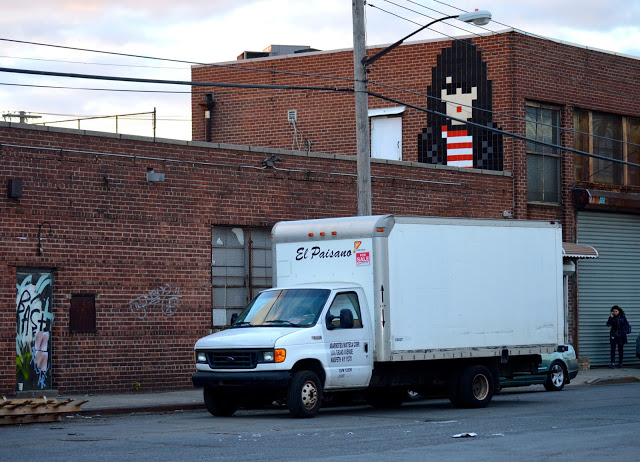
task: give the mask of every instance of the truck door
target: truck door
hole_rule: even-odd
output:
[[[328,368],[325,388],[362,387],[368,385],[371,376],[373,347],[371,335],[372,327],[366,324],[369,317],[363,317],[358,294],[354,291],[345,291],[336,294],[327,312],[323,326]]]

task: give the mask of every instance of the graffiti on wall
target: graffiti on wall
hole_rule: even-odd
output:
[[[158,310],[166,317],[174,316],[178,309],[178,302],[181,297],[179,293],[179,287],[173,287],[169,285],[164,285],[152,290],[147,294],[142,295],[131,300],[129,306],[132,313],[139,319],[146,319],[148,311]]]
[[[16,321],[17,328],[16,345],[16,377],[17,383],[22,383],[25,390],[33,390],[51,388],[51,332],[54,316],[52,312],[52,279],[50,273],[30,272],[19,272],[17,276]]]
[[[418,137],[418,157],[420,162],[453,166],[501,171],[503,167],[503,141],[502,134],[487,130],[482,127],[497,129],[497,125],[492,119],[492,82],[488,78],[487,63],[483,61],[481,51],[468,40],[458,40],[451,43],[451,47],[444,48],[437,58],[436,66],[432,70],[432,80],[427,92],[429,97],[428,106],[431,110],[449,116],[446,117],[431,113],[427,114],[427,126]]]

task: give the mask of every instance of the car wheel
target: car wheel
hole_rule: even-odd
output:
[[[204,388],[203,392],[205,405],[210,414],[217,417],[228,417],[234,414],[238,407],[236,399],[229,395],[221,391],[210,388]]]
[[[549,369],[549,374],[544,384],[545,389],[549,391],[561,391],[565,386],[568,374],[564,365],[561,361],[554,361],[551,365]]]
[[[299,371],[292,376],[287,393],[287,406],[290,412],[294,417],[303,418],[313,417],[318,413],[322,399],[322,387],[319,378],[314,372],[308,371]]]

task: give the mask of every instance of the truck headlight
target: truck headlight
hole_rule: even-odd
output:
[[[204,352],[198,351],[196,352],[195,353],[195,361],[198,363],[205,363],[209,362],[207,360],[206,353]]]
[[[269,363],[280,363],[284,361],[286,357],[286,349],[276,349],[274,350],[264,351],[262,355],[262,362]]]

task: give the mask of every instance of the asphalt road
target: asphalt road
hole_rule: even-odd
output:
[[[232,418],[213,418],[205,411],[191,411],[160,414],[140,414],[100,417],[71,416],[58,423],[0,426],[0,460],[97,461],[109,460],[162,461],[174,460],[259,461],[426,461],[531,461],[552,460],[573,461],[594,460],[637,461],[640,457],[640,383],[569,388],[559,392],[509,390],[495,398],[488,408],[477,410],[453,409],[447,400],[431,400],[412,403],[393,410],[380,410],[365,406],[323,409],[315,419],[291,419],[287,410],[240,411]],[[457,438],[453,436],[467,433],[476,435]]]

